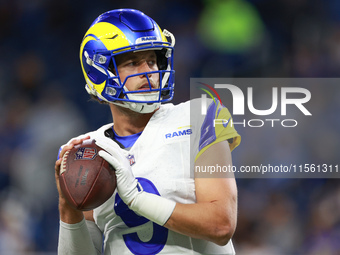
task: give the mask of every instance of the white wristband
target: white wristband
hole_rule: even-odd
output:
[[[149,193],[142,191],[135,197],[130,206],[130,210],[131,209],[140,215],[162,226],[165,224],[170,217],[174,209],[176,204],[175,202],[154,194]]]

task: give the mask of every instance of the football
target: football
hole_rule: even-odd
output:
[[[101,205],[111,197],[116,188],[116,178],[114,170],[110,164],[97,154],[102,149],[95,144],[95,140],[86,140],[80,145],[74,147],[65,153],[62,159],[60,171],[60,187],[63,194],[70,205],[78,210],[85,211],[91,210]]]

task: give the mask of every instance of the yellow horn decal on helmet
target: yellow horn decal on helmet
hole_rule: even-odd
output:
[[[101,97],[101,94],[105,87],[106,81],[100,84],[96,84],[88,79],[84,66],[83,60],[84,48],[87,43],[92,40],[100,40],[103,44],[107,50],[112,50],[123,47],[129,46],[130,44],[124,34],[120,29],[113,25],[109,23],[105,22],[99,22],[94,25],[87,31],[81,44],[80,51],[80,56],[81,67],[87,83],[91,91],[99,97]]]
[[[95,90],[96,94],[96,96],[103,99],[101,95],[103,90],[104,90],[106,81],[104,81],[104,82],[100,84],[96,84],[92,82],[88,79],[86,79],[86,81],[91,90]]]
[[[89,34],[92,34],[98,37],[100,40],[105,46],[107,50],[112,50],[123,47],[128,46],[133,43],[128,41],[124,34],[120,29],[113,25],[109,23],[105,22],[99,22],[92,26],[87,32],[85,36]]]
[[[82,58],[82,54],[84,54],[83,51],[84,47],[88,41],[93,40],[95,40],[95,38],[91,36],[87,36],[89,37],[84,38],[81,44],[80,51],[80,59],[82,71],[85,77],[87,77],[86,73],[84,69]]]

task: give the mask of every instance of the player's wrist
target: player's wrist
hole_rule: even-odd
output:
[[[133,199],[129,208],[134,211],[138,214],[162,226],[167,222],[171,215],[176,205],[176,202],[170,200],[154,194],[142,191]]]
[[[82,211],[77,210],[70,206],[66,200],[62,198],[60,198],[59,201],[59,210],[60,220],[64,222],[69,224],[73,224],[78,223],[83,220],[84,216]]]

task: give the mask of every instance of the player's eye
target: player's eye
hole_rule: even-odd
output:
[[[157,63],[156,58],[151,58],[153,59],[149,59],[147,62],[150,68],[156,68],[157,67]]]
[[[135,61],[128,61],[128,63],[127,61],[125,65],[128,66],[135,66],[139,63]]]

